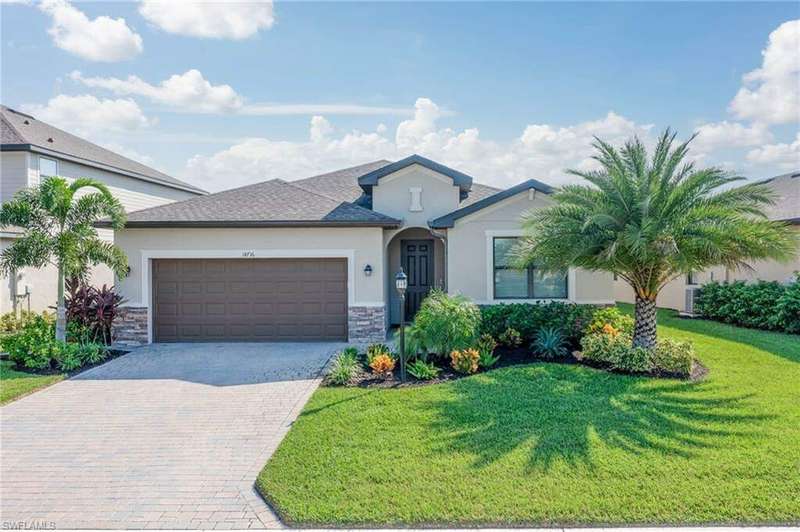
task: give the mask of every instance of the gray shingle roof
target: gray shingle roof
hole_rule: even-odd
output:
[[[768,179],[761,181],[770,187],[776,195],[775,204],[767,208],[768,217],[773,220],[782,220],[800,224],[800,171],[795,171]]]
[[[3,151],[11,151],[26,150],[72,160],[146,181],[201,194],[205,191],[138,162],[127,158],[55,127],[40,121],[34,117],[0,105],[0,135]]]
[[[386,160],[376,161],[336,171],[290,182],[291,184],[313,192],[325,195],[329,197],[343,201],[353,202],[362,197],[363,191],[358,182],[358,178],[366,174],[392,163]]]
[[[276,179],[268,181],[133,212],[128,215],[127,227],[243,227],[296,226],[377,226],[394,227],[399,225],[400,221],[349,202],[337,200],[322,194],[318,194],[282,180]]]

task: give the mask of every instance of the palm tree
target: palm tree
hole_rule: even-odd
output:
[[[4,203],[0,209],[0,226],[19,226],[25,232],[0,254],[0,270],[5,275],[13,275],[19,269],[25,267],[41,268],[50,263],[57,267],[58,282],[56,338],[63,341],[66,336],[66,318],[64,302],[64,281],[66,276],[86,279],[91,265],[106,264],[119,276],[124,275],[127,268],[127,258],[120,248],[99,238],[94,223],[103,218],[109,218],[115,229],[123,228],[126,219],[124,210],[120,203],[103,183],[89,178],[81,178],[69,183],[63,177],[48,177],[37,186],[20,190],[11,201]],[[78,194],[83,189],[94,189],[90,192]]]
[[[676,146],[674,133],[667,129],[660,137],[651,158],[640,139],[628,140],[620,150],[597,138],[593,144],[597,154],[593,157],[600,165],[600,170],[568,172],[589,182],[564,186],[553,194],[554,205],[526,214],[523,223],[525,234],[516,250],[520,266],[534,265],[547,271],[563,271],[569,267],[611,272],[628,283],[635,292],[635,323],[633,345],[650,349],[656,345],[656,297],[667,283],[681,275],[719,265],[731,268],[749,268],[747,261],[763,259],[790,260],[799,241],[785,224],[766,220],[763,209],[774,201],[770,190],[762,184],[747,184],[733,188],[729,186],[744,179],[717,168],[698,168],[686,159],[689,144],[694,137]]]

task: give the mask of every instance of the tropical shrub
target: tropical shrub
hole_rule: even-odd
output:
[[[371,365],[371,364],[375,357],[379,356],[384,355],[391,357],[391,352],[388,346],[384,344],[380,343],[370,344],[367,348],[366,355],[367,365]]]
[[[416,359],[407,365],[407,372],[419,380],[430,380],[438,376],[440,370],[432,362],[430,363],[420,359]]]
[[[426,347],[430,352],[443,356],[455,350],[467,348],[472,345],[478,335],[481,318],[481,314],[477,306],[466,298],[460,295],[449,295],[440,290],[435,289],[424,299],[415,317],[414,326],[418,329]]]
[[[395,362],[393,358],[388,354],[379,354],[374,357],[369,364],[374,373],[380,375],[385,375],[389,374],[394,370]]]
[[[586,330],[587,334],[602,332],[606,326],[610,326],[615,330],[629,335],[633,335],[634,322],[633,318],[623,313],[616,307],[604,307],[594,310],[590,321]]]
[[[479,353],[479,366],[483,368],[488,368],[496,364],[499,360],[500,356],[494,354],[497,344],[497,343],[491,335],[487,334],[482,334],[475,346]]]
[[[776,282],[759,281],[751,283],[740,281],[730,283],[711,282],[703,286],[696,302],[696,309],[699,314],[709,319],[746,327],[780,331],[792,333],[800,333],[800,280],[796,280],[786,286]]]
[[[0,316],[0,333],[9,333],[16,332],[32,319],[37,313],[24,310],[21,310],[19,313],[11,312],[6,313]]]
[[[521,345],[522,339],[521,334],[515,329],[511,327],[507,327],[504,331],[500,333],[499,338],[500,342],[505,346],[510,348],[514,348]]]
[[[531,347],[536,355],[548,359],[561,358],[566,357],[569,353],[567,348],[567,344],[561,329],[554,327],[545,327],[539,330]]]
[[[454,370],[460,373],[469,374],[478,372],[480,355],[476,349],[465,349],[461,350],[455,350],[451,352],[451,365]]]
[[[694,351],[691,343],[684,341],[677,341],[666,338],[660,339],[653,350],[648,350],[641,347],[632,347],[632,337],[626,333],[611,334],[595,333],[584,336],[581,342],[583,350],[581,355],[583,359],[600,363],[613,369],[635,373],[663,373],[685,377],[691,374],[694,361]]]
[[[490,334],[504,343],[501,337],[502,333],[509,328],[516,330],[521,335],[521,341],[528,345],[533,343],[539,330],[546,327],[556,327],[560,328],[570,348],[577,348],[581,338],[596,309],[594,306],[560,302],[555,301],[547,303],[515,303],[484,306],[481,308],[482,320],[481,332]]]
[[[71,323],[76,323],[85,328],[91,336],[91,340],[108,344],[112,344],[112,325],[119,312],[119,307],[123,301],[122,296],[116,293],[113,287],[109,287],[104,284],[100,289],[83,283],[79,278],[72,278],[66,281],[67,294],[65,300],[68,328]]]
[[[55,327],[55,321],[47,315],[36,315],[17,332],[0,338],[0,345],[8,354],[11,361],[15,362],[17,366],[32,369],[49,369],[55,357],[61,346],[61,342],[57,342],[54,335]]]
[[[425,340],[424,335],[418,327],[413,324],[405,327],[405,349],[406,359],[418,358],[423,360],[427,360],[428,350],[425,344]]]
[[[694,361],[694,350],[692,344],[687,341],[678,341],[668,338],[660,338],[655,349],[651,354],[654,369],[661,372],[683,376],[687,376],[691,374]]]
[[[348,347],[342,351],[334,362],[328,375],[328,382],[335,385],[346,385],[354,378],[358,370],[358,353],[356,348]]]

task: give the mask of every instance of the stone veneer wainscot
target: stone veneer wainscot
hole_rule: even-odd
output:
[[[122,344],[135,345],[144,344],[148,344],[148,309],[145,307],[120,307],[118,313],[113,325],[113,333],[115,342]]]
[[[349,342],[354,343],[363,343],[384,342],[386,339],[386,310],[384,306],[350,306],[348,314],[348,330]]]

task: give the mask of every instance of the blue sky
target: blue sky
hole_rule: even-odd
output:
[[[418,152],[473,174],[479,181],[504,186],[532,177],[559,184],[567,167],[588,167],[593,133],[617,143],[635,133],[651,141],[663,127],[672,126],[684,136],[701,130],[695,155],[702,164],[720,164],[749,177],[764,177],[800,168],[800,84],[800,27],[797,3],[243,3],[222,17],[219,4],[205,3],[171,12],[167,3],[45,1],[2,5],[2,102],[212,190],[275,177],[293,179],[353,164]],[[172,85],[160,84],[175,75]]]

